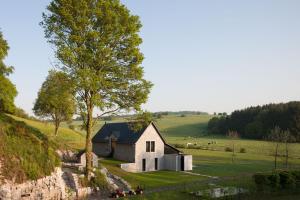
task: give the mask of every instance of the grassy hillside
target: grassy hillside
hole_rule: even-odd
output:
[[[182,117],[178,115],[168,115],[156,120],[156,123],[163,135],[168,137],[175,136],[175,137],[182,136],[202,136],[206,134],[206,132],[207,122],[213,117],[209,115],[187,115],[184,117]],[[70,124],[76,129],[75,130],[82,133],[82,134],[86,134],[85,133],[81,128],[82,122],[80,121],[74,121]],[[101,120],[99,120],[93,129],[94,134],[102,127],[105,122],[106,121]],[[122,118],[115,118],[115,119],[111,121],[107,121],[109,123],[119,122],[126,121],[126,119]],[[69,125],[69,124],[63,122],[62,126],[68,129]]]
[[[57,144],[56,144],[38,130],[27,125],[25,123],[16,121],[12,118],[4,114],[0,114],[0,161],[1,165],[0,174],[0,179],[5,179],[12,180],[18,183],[28,180],[36,179],[48,175],[53,171],[55,166],[58,166],[60,162],[55,150],[57,148]]]
[[[59,148],[66,149],[72,149],[77,150],[82,149],[84,148],[85,140],[85,135],[80,132],[74,131],[66,127],[63,127],[59,128],[59,131],[57,136],[54,135],[54,125],[51,123],[36,121],[26,119],[14,116],[10,116],[13,118],[18,121],[21,121],[26,123],[26,124],[39,130],[44,134],[52,141],[56,143],[59,147]]]
[[[163,118],[159,119],[157,119],[156,123],[158,127],[164,136],[169,137],[174,136],[172,137],[185,136],[198,136],[198,137],[202,136],[206,134],[206,131],[207,123],[212,116],[208,115],[187,115],[184,117],[179,116],[175,115],[171,115],[167,116],[163,116]]]

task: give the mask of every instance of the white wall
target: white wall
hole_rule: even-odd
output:
[[[158,158],[158,170],[160,170],[164,168],[163,155],[164,157],[164,144],[158,133],[157,134],[156,130],[151,123],[146,129],[142,136],[139,139],[136,143],[135,148],[135,153],[136,151],[135,157],[136,167],[137,171],[142,171],[142,159],[146,159],[146,171],[154,171],[155,169],[155,158]],[[155,152],[146,152],[146,141],[155,141]]]
[[[184,169],[186,171],[188,171],[192,170],[193,165],[192,162],[192,155],[184,155],[184,164],[185,162]]]
[[[98,167],[98,159],[97,155],[92,152],[92,167]],[[80,158],[80,161],[81,165],[85,167],[86,165],[86,153],[83,153]]]

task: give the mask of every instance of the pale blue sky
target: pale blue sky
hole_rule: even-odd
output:
[[[211,112],[228,112],[249,106],[274,102],[285,102],[300,99],[300,0],[205,0],[123,0],[122,2],[135,14],[140,15],[143,26],[141,33],[144,42],[141,47],[145,57],[143,64],[146,78],[154,83],[148,103],[144,106],[148,111],[177,110],[197,110]],[[15,66],[15,72],[11,77],[19,92],[15,103],[30,113],[39,88],[44,80],[54,60],[53,51],[44,38],[43,30],[38,24],[41,20],[41,15],[49,1],[45,0],[2,0],[0,4],[0,27],[11,48],[5,63]]]

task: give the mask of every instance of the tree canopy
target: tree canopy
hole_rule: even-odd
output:
[[[55,135],[57,135],[58,130],[59,126],[62,121],[67,121],[71,119],[75,112],[75,100],[73,94],[73,90],[71,81],[65,73],[52,70],[53,71],[49,71],[49,75],[39,91],[33,110],[36,115],[43,118],[49,118],[54,121],[55,127]]]
[[[0,112],[6,112],[10,113],[14,111],[15,106],[14,103],[14,99],[17,95],[17,91],[14,85],[8,78],[7,76],[13,72],[13,67],[5,65],[4,60],[8,53],[9,47],[6,40],[4,40],[2,33],[1,31],[0,34]]]
[[[50,4],[47,8],[47,12],[43,14],[43,22],[41,23],[45,30],[45,35],[49,42],[54,45],[56,56],[61,64],[61,68],[68,76],[74,80],[74,86],[76,93],[78,107],[86,128],[87,176],[91,170],[90,159],[91,161],[91,129],[94,123],[93,115],[95,106],[100,112],[99,116],[124,110],[140,110],[141,104],[145,103],[148,97],[152,84],[143,78],[144,71],[141,65],[144,57],[139,48],[142,41],[139,35],[141,24],[138,16],[132,15],[128,9],[117,0],[52,0]]]
[[[289,130],[292,136],[298,140],[296,141],[300,141],[300,102],[288,102],[290,103],[270,104],[266,105],[247,108],[243,110],[238,110],[227,116],[215,117],[210,120],[208,124],[208,129],[210,133],[215,134],[227,135],[228,130],[233,130],[237,131],[242,138],[257,139],[267,139],[270,134],[271,134],[271,130],[277,127],[283,130]]]

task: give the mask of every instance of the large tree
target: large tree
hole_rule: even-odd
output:
[[[61,122],[71,120],[75,112],[76,107],[75,106],[75,101],[72,87],[73,87],[71,79],[63,72],[51,70],[49,74],[38,93],[38,96],[35,102],[33,110],[36,115],[43,118],[50,118],[53,122],[55,126],[55,130],[54,133],[56,137],[59,127]]]
[[[4,60],[8,53],[9,47],[6,40],[4,40],[2,33],[1,31],[0,34],[0,112],[5,112],[12,113],[15,107],[14,103],[14,99],[17,95],[17,91],[14,85],[8,78],[7,76],[13,72],[13,67],[5,65]]]
[[[141,64],[144,58],[139,48],[142,41],[138,34],[141,28],[141,24],[138,16],[132,15],[128,9],[117,0],[52,0],[43,16],[42,26],[44,27],[46,37],[51,44],[56,48],[56,56],[62,65],[61,69],[73,79],[76,93],[78,106],[81,115],[84,120],[84,124],[86,131],[86,175],[88,179],[90,178],[91,166],[91,135],[92,127],[95,121],[93,117],[95,109],[99,110],[98,116],[125,110],[140,110],[141,104],[145,103],[148,97],[152,84],[143,78],[144,73]]]

